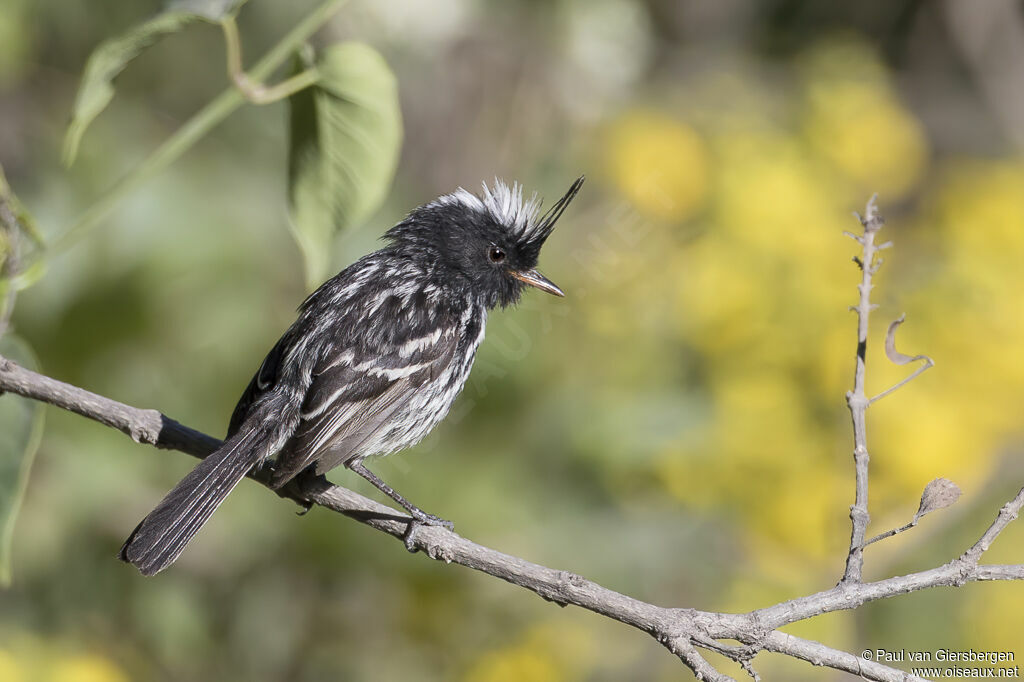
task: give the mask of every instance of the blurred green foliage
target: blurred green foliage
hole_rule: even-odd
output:
[[[11,580],[11,546],[18,513],[28,482],[32,463],[42,435],[45,407],[29,400],[11,396],[0,402],[0,588],[9,587]],[[26,343],[12,334],[7,334],[0,341],[0,354],[24,367],[35,369],[38,363],[33,353]]]
[[[227,6],[222,2],[190,2],[197,7],[181,10],[182,2],[171,2],[164,10],[147,20],[131,28],[123,34],[105,41],[92,52],[85,67],[65,137],[62,155],[64,163],[69,166],[73,164],[83,135],[90,124],[109,104],[115,93],[113,82],[132,60],[167,34],[176,32],[199,20],[216,21],[238,8]],[[203,8],[202,4],[218,6],[215,8]]]
[[[416,204],[498,174],[553,196],[581,170],[592,179],[545,249],[542,266],[570,295],[563,301],[529,296],[518,309],[494,314],[472,378],[450,418],[416,450],[375,463],[386,480],[475,540],[660,604],[744,611],[832,585],[842,570],[853,494],[851,435],[843,395],[853,382],[856,282],[851,213],[877,190],[894,247],[878,276],[868,358],[869,393],[880,391],[906,375],[880,353],[886,323],[907,312],[898,347],[931,355],[938,366],[868,411],[873,533],[908,522],[927,481],[944,475],[963,487],[962,501],[866,552],[867,579],[928,568],[957,555],[978,536],[1022,480],[1020,405],[1024,397],[1024,269],[1024,166],[998,102],[979,94],[979,78],[946,35],[962,30],[931,3],[714,3],[626,0],[535,2],[352,0],[319,41],[361,40],[380,50],[397,76],[405,133],[397,180],[385,206],[335,243],[327,258],[336,269],[373,248],[378,235]],[[324,512],[297,518],[293,506],[252,485],[241,486],[172,570],[147,580],[112,559],[126,532],[193,463],[186,456],[147,450],[96,424],[52,409],[14,540],[14,586],[0,594],[1,680],[531,680],[679,679],[681,665],[646,636],[578,610],[556,608],[492,579],[407,555],[399,544]],[[291,320],[305,289],[302,257],[288,235],[285,107],[242,108],[165,172],[135,192],[75,249],[55,255],[46,276],[19,297],[13,324],[54,376],[218,434],[258,360]],[[88,131],[74,169],[59,167],[59,143],[83,65],[95,45],[152,15],[156,7],[110,2],[103,13],[55,0],[4,0],[0,38],[0,157],[12,185],[51,239],[227,84],[220,31],[205,25],[167,38],[141,55],[118,79],[118,97]],[[986,584],[897,598],[788,628],[846,649],[1019,648],[1024,600],[1019,584]],[[312,4],[255,1],[238,16],[247,54],[263,54]],[[760,655],[756,664],[764,679],[833,679],[808,665]],[[1024,532],[1017,524],[993,546],[985,561],[1017,563]],[[339,471],[335,480],[374,494]]]

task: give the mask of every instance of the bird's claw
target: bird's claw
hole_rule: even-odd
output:
[[[454,526],[453,522],[421,511],[412,514],[414,520],[420,525],[435,526],[440,526],[445,528],[448,530],[453,530]]]
[[[407,550],[413,553],[417,551],[415,540],[416,532],[420,526],[437,526],[442,527],[448,530],[453,530],[454,526],[453,522],[418,510],[411,512],[411,517],[406,532],[403,537],[404,544]]]
[[[414,519],[410,519],[407,528],[407,530],[403,537],[403,541],[406,548],[410,553],[415,553],[417,549],[415,542],[415,534],[421,523]]]

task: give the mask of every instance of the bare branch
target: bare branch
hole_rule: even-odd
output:
[[[1024,564],[1010,564],[1008,565],[984,565],[978,566],[975,576],[975,580],[980,581],[1015,580],[1024,580]]]
[[[871,583],[842,583],[831,589],[744,614],[732,614],[656,606],[616,592],[573,573],[550,568],[482,546],[441,527],[420,527],[412,540],[415,548],[433,559],[466,566],[522,587],[556,604],[579,606],[649,633],[703,679],[721,681],[732,679],[718,672],[695,650],[700,647],[728,656],[752,672],[750,661],[761,649],[785,654],[816,664],[857,673],[865,679],[882,681],[915,679],[887,666],[862,660],[854,669],[855,656],[776,631],[778,627],[829,612],[853,609],[871,601],[938,586],[959,586],[971,581],[1024,580],[1024,565],[977,565],[984,551],[1019,513],[1024,503],[1024,489],[1001,510],[993,524],[963,556],[938,568]],[[25,369],[0,356],[0,392],[6,391],[61,407],[120,430],[139,442],[203,457],[217,448],[221,441],[183,425],[154,410],[138,409]],[[401,540],[406,536],[409,519],[405,514],[320,478],[303,476],[278,493],[305,505],[315,505],[342,514]],[[718,640],[740,641],[748,646],[730,646]]]
[[[882,682],[920,680],[900,670],[779,631],[780,627],[830,612],[854,609],[876,600],[940,586],[960,586],[973,581],[1024,580],[1024,564],[980,565],[981,556],[1024,507],[1024,488],[1000,510],[986,532],[959,557],[931,570],[865,583],[862,579],[864,537],[867,526],[867,449],[863,418],[870,402],[864,394],[864,368],[872,276],[876,270],[874,237],[883,224],[873,197],[865,212],[863,237],[853,236],[863,247],[859,291],[857,360],[854,389],[846,395],[854,425],[857,496],[851,511],[851,547],[843,580],[830,589],[745,613],[734,614],[657,606],[614,591],[576,574],[546,567],[474,543],[440,526],[422,526],[409,541],[413,549],[436,560],[462,565],[515,584],[561,606],[572,604],[647,632],[694,672],[698,679],[722,682],[733,680],[710,664],[700,650],[712,651],[738,662],[755,681],[759,679],[751,661],[762,651],[778,653]],[[0,356],[0,393],[8,392],[52,404],[120,430],[136,441],[204,457],[218,448],[222,441],[184,426],[155,410],[138,409],[25,369]],[[307,507],[322,506],[404,541],[411,521],[405,514],[327,481],[323,476],[302,475],[277,493]],[[953,503],[960,490],[944,479],[936,479],[926,489],[910,527],[926,514]],[[904,527],[873,538],[869,542],[901,532]],[[257,471],[251,478],[266,484]],[[893,358],[894,345],[887,349]]]
[[[159,448],[177,450],[202,458],[214,451],[220,444],[219,440],[184,426],[154,410],[146,410],[132,407],[23,368],[8,359],[0,357],[0,392],[6,391],[45,402],[94,420],[123,432],[137,442],[152,445]]]
[[[1016,520],[1024,504],[1024,487],[1018,493],[1016,497],[1001,508],[995,520],[978,541],[961,556],[960,560],[967,562],[976,566],[982,554],[987,551],[996,538],[1012,521]]]
[[[877,250],[874,240],[884,221],[878,212],[876,193],[868,202],[864,216],[854,213],[863,226],[863,236],[852,235],[862,246],[862,253],[858,258],[863,277],[858,287],[859,301],[855,309],[858,317],[858,328],[854,388],[846,396],[854,428],[855,500],[850,512],[852,526],[850,544],[844,573],[840,582],[847,583],[861,581],[866,530],[870,520],[868,509],[868,467],[870,458],[867,447],[866,428],[866,410],[870,402],[864,394],[868,324],[871,310],[870,293],[873,287],[872,279],[878,267],[873,261]]]
[[[866,679],[888,682],[926,682],[925,679],[879,663],[864,657],[833,649],[812,640],[808,640],[785,633],[775,631],[763,639],[764,650],[785,654],[811,663],[817,666],[825,666],[838,670],[842,670]]]
[[[697,660],[691,655],[692,646],[682,646],[696,630],[687,612],[655,606],[618,593],[571,573],[545,567],[478,545],[443,527],[419,527],[412,540],[414,548],[437,560],[466,566],[528,589],[549,601],[563,605],[573,604],[633,626],[655,636],[689,665]],[[118,429],[138,442],[166,449],[175,449],[202,458],[217,449],[222,441],[185,426],[155,410],[136,408],[28,370],[0,355],[0,393],[7,392],[42,401]],[[277,493],[306,506],[314,504],[349,517],[401,540],[406,536],[410,519],[407,515],[329,482],[323,477],[300,476]],[[707,676],[712,680],[725,680],[729,678]],[[260,473],[255,473],[252,478],[261,482]]]
[[[916,515],[913,520],[904,525],[897,528],[894,528],[879,534],[865,541],[864,546],[867,546],[877,542],[899,534],[917,526],[919,519]]]
[[[750,615],[767,628],[773,629],[818,615],[839,610],[855,609],[868,602],[941,586],[961,586],[972,581],[1017,580],[1024,578],[1024,565],[979,565],[980,558],[998,536],[1019,514],[1024,504],[1024,487],[1015,498],[1001,508],[995,520],[976,543],[959,557],[937,568],[869,583],[846,584],[841,583],[832,589],[753,611]]]
[[[696,679],[709,682],[736,682],[734,678],[728,676],[718,671],[705,660],[689,640],[684,639],[678,643],[668,647],[675,653],[693,670]]]

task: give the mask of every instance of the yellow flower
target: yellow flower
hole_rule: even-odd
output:
[[[464,678],[468,682],[519,682],[523,680],[534,680],[538,682],[559,682],[563,679],[559,667],[549,654],[534,652],[518,647],[512,649],[495,651],[484,655]]]
[[[807,139],[819,155],[831,163],[858,193],[878,192],[889,200],[901,198],[916,187],[927,168],[929,153],[927,140],[921,124],[898,100],[891,85],[887,69],[873,49],[860,40],[835,37],[809,49],[800,60],[805,84],[805,101],[804,123]]]
[[[470,670],[465,677],[466,682],[517,682],[521,680],[563,682],[570,680],[587,678],[595,653],[592,635],[589,631],[581,628],[548,622],[540,622],[534,624],[518,636],[515,641],[501,648],[484,654]]]
[[[971,625],[965,629],[965,638],[956,649],[972,648],[984,651],[1008,651],[1020,655],[1020,634],[1024,629],[1024,600],[1021,596],[1019,585],[1012,582],[992,582],[971,591],[969,597],[962,597],[965,613],[956,619]],[[992,666],[998,668],[1009,668],[1021,664],[1017,661]],[[1019,558],[1007,555],[1007,562],[1017,562]],[[998,561],[985,556],[985,563]]]
[[[22,682],[27,679],[21,666],[12,654],[5,650],[0,649],[0,680],[7,682]]]
[[[986,296],[995,296],[998,301],[1016,304],[1024,292],[1024,277],[1020,263],[1024,248],[1024,165],[1020,162],[994,162],[960,161],[946,169],[937,202],[936,221],[949,245],[947,251],[957,274],[971,283],[972,287],[983,287]],[[1024,317],[1024,312],[1018,304],[1005,309],[1017,323]]]
[[[811,84],[808,89],[808,109],[805,126],[809,140],[818,153],[830,161],[862,192],[878,191],[890,201],[907,195],[920,181],[927,166],[928,148],[923,129],[914,116],[903,107],[886,87],[858,82],[831,81]]]
[[[52,682],[129,682],[127,675],[110,660],[94,654],[86,654],[63,659],[54,666],[52,677]]]
[[[639,210],[651,218],[668,221],[680,221],[692,216],[701,208],[707,192],[708,178],[708,162],[703,142],[695,131],[685,124],[665,114],[652,111],[634,111],[614,122],[608,131],[606,143],[606,164],[609,173],[620,192]]]

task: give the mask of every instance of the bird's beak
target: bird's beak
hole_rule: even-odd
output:
[[[556,285],[540,273],[535,269],[524,271],[511,271],[512,276],[529,285],[556,296],[564,297],[564,292]]]

